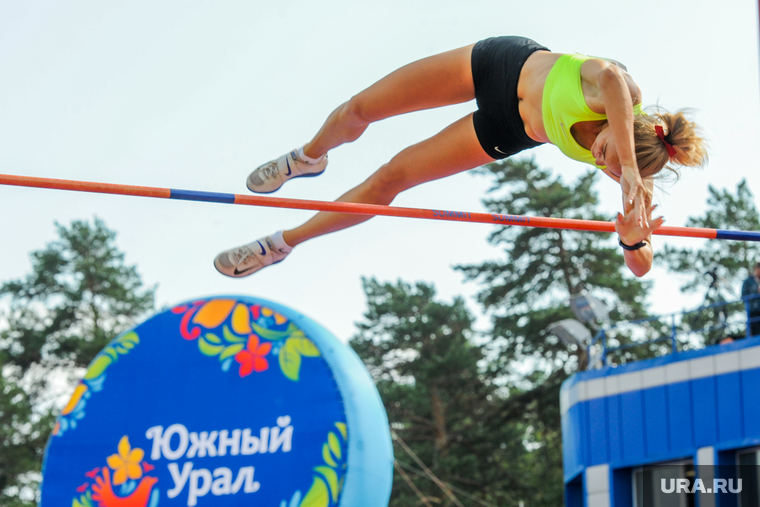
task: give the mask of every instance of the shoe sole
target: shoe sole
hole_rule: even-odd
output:
[[[278,187],[272,190],[268,191],[264,191],[254,190],[248,183],[246,180],[246,186],[250,192],[260,194],[270,194],[275,192],[279,190],[283,186],[285,182]],[[286,182],[294,179],[308,177],[315,177],[319,176],[325,172],[326,168],[321,171],[317,173],[310,173],[294,176],[288,179]]]
[[[215,258],[214,262],[214,266],[217,271],[224,276],[235,279],[245,278],[252,275],[268,266],[264,266],[261,268],[253,272],[238,276],[228,274],[221,270],[217,265],[217,261]],[[285,258],[278,260],[269,265],[270,266],[283,262]]]
[[[227,273],[223,271],[218,267],[216,259],[214,261],[214,266],[217,271],[224,276],[230,278],[237,279],[244,278],[251,275],[255,273],[246,274],[241,276],[237,276],[230,274]]]

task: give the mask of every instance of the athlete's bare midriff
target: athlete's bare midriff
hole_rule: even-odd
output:
[[[522,68],[518,83],[517,91],[519,102],[519,112],[525,126],[526,134],[532,139],[539,142],[550,142],[543,125],[542,104],[544,86],[549,73],[562,54],[545,51],[536,51],[529,56]]]
[[[543,122],[543,112],[542,108],[544,88],[548,76],[557,61],[564,54],[545,51],[536,51],[529,56],[521,70],[517,89],[520,115],[525,127],[526,134],[532,139],[539,142],[549,142]],[[599,91],[591,78],[583,73],[596,71],[591,64],[597,60],[587,60],[581,68],[581,76],[584,99],[591,110],[600,113],[604,113],[604,106],[599,95]],[[572,134],[580,145],[588,149],[604,121],[583,121],[573,126]],[[628,73],[624,72],[625,79],[631,94],[632,101],[634,105],[641,103],[641,91],[633,79]]]

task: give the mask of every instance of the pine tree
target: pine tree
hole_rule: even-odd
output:
[[[491,341],[488,348],[492,368],[506,384],[510,394],[495,417],[495,423],[510,425],[518,422],[527,429],[525,441],[531,450],[521,461],[532,494],[526,505],[560,505],[562,501],[562,454],[559,403],[560,385],[569,375],[582,368],[583,351],[568,345],[551,336],[548,329],[551,324],[574,316],[569,307],[569,298],[586,290],[606,303],[612,323],[646,317],[645,296],[650,284],[635,278],[628,271],[618,245],[607,235],[569,230],[508,226],[501,226],[489,236],[489,242],[504,247],[503,259],[458,268],[471,280],[478,280],[482,286],[478,299],[492,319]],[[568,185],[548,170],[537,167],[533,160],[507,160],[486,165],[481,171],[495,179],[490,192],[497,195],[483,201],[491,213],[609,221],[613,218],[597,212],[598,198],[593,188],[599,171],[585,173]],[[622,331],[612,337],[609,346],[626,345],[630,347],[611,356],[611,361],[620,363],[653,356],[661,347],[658,343],[633,346],[633,338]],[[661,330],[654,328],[646,332],[647,337],[656,337]]]
[[[493,372],[486,369],[482,348],[476,344],[470,316],[462,299],[457,297],[451,304],[436,301],[434,287],[423,283],[380,283],[373,279],[363,281],[369,305],[364,322],[358,324],[359,333],[349,342],[366,364],[376,381],[394,432],[431,471],[436,477],[455,488],[451,493],[465,505],[474,505],[472,497],[498,506],[514,506],[531,494],[527,491],[530,481],[521,465],[528,453],[524,445],[526,426],[520,421],[502,425],[503,395],[494,380]],[[432,505],[455,505],[446,493],[425,474],[400,442],[395,448],[398,465]],[[421,506],[420,500],[401,474],[396,473],[390,506],[397,507]]]
[[[502,226],[489,237],[491,242],[504,247],[504,259],[459,268],[471,279],[483,284],[478,298],[492,318],[493,329],[484,336],[476,336],[461,298],[448,305],[435,300],[433,287],[425,284],[381,284],[373,280],[365,281],[369,309],[357,335],[351,342],[374,376],[396,433],[438,477],[458,488],[454,491],[463,505],[476,505],[463,492],[491,505],[517,506],[521,500],[533,507],[552,507],[563,504],[563,483],[559,396],[560,383],[579,368],[580,352],[552,337],[546,329],[554,322],[573,317],[568,304],[569,297],[586,289],[607,303],[613,322],[645,317],[644,301],[648,285],[629,274],[619,248],[610,237],[587,232]],[[484,202],[492,213],[559,217],[592,220],[612,220],[597,211],[598,199],[593,187],[597,173],[586,173],[569,186],[530,160],[508,160],[486,166],[482,171],[496,179],[491,191],[501,194]],[[456,505],[452,500],[429,480],[407,473],[430,505]],[[421,505],[421,501],[400,474],[396,475],[391,503],[394,507]],[[646,344],[625,349],[613,357],[618,363],[652,356],[659,351],[659,344]],[[397,447],[396,456],[405,471],[412,465],[404,448]],[[633,338],[620,332],[609,345],[631,344]],[[647,337],[655,336],[659,329],[652,328]]]
[[[492,317],[494,346],[502,371],[511,375],[516,361],[523,362],[529,360],[537,366],[533,370],[549,373],[561,370],[570,373],[578,368],[578,356],[566,345],[551,337],[547,329],[550,324],[573,316],[568,303],[571,296],[586,290],[605,302],[613,322],[643,318],[646,292],[650,284],[628,275],[620,249],[609,236],[580,231],[510,226],[501,226],[489,236],[490,243],[504,247],[504,259],[490,261],[477,265],[459,267],[470,280],[478,280],[484,285],[477,298]],[[486,206],[492,213],[592,220],[613,220],[597,211],[598,197],[593,189],[598,171],[587,172],[572,184],[565,184],[549,170],[539,168],[532,159],[520,160],[508,159],[485,166],[482,171],[496,180],[488,193],[502,192],[501,196],[484,200]],[[616,362],[639,358],[647,353],[644,349],[632,349],[615,357]],[[627,337],[619,336],[620,342],[627,342]]]
[[[688,276],[681,289],[685,293],[705,293],[704,305],[709,306],[724,301],[736,301],[740,296],[741,281],[752,272],[754,264],[760,260],[760,245],[754,242],[709,240],[688,248],[666,247],[664,255],[670,270]],[[760,230],[760,216],[755,205],[754,197],[746,181],[742,180],[737,186],[735,194],[726,189],[720,190],[710,185],[706,211],[703,217],[690,217],[687,221],[687,226],[692,227],[754,231]],[[743,334],[746,317],[742,303],[735,303],[727,306],[720,305],[687,315],[683,323],[685,330],[714,329],[706,334],[706,341],[714,342],[730,334]],[[724,320],[728,320],[728,330],[723,328]]]
[[[26,278],[0,284],[0,296],[7,300],[7,309],[0,316],[0,371],[2,375],[0,394],[0,505],[35,505],[34,496],[41,466],[42,454],[54,420],[55,401],[66,388],[60,388],[61,381],[51,382],[51,374],[57,374],[56,378],[73,380],[72,375],[85,366],[116,335],[132,326],[138,318],[154,308],[154,288],[145,289],[135,267],[124,264],[124,255],[114,246],[115,235],[100,219],[93,222],[75,221],[67,228],[56,223],[59,239],[32,254],[32,271]]]
[[[0,381],[0,505],[7,507],[25,507],[34,504],[35,490],[39,477],[39,472],[42,455],[49,431],[54,419],[50,413],[34,414],[29,394],[11,379],[1,375]],[[6,364],[6,360],[0,359],[0,369]]]

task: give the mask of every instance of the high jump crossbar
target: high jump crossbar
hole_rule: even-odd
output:
[[[398,207],[370,204],[320,201],[211,192],[80,181],[0,174],[0,185],[5,185],[85,192],[195,201],[230,204],[344,213],[379,216],[387,216],[490,224],[615,233],[614,222],[485,213]],[[663,226],[652,233],[656,235],[760,242],[760,232],[687,227]]]

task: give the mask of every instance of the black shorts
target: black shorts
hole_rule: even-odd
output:
[[[549,50],[530,39],[514,36],[487,38],[477,43],[472,50],[471,63],[475,92],[475,96],[478,108],[473,117],[475,132],[482,147],[488,155],[495,159],[502,159],[522,151],[543,144],[532,139],[526,134],[523,121],[520,116],[517,89],[520,73],[525,62],[534,51]]]

